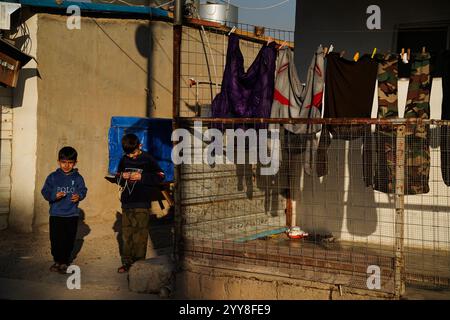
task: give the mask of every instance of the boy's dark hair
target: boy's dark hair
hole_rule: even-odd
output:
[[[131,134],[127,134],[122,137],[122,147],[125,153],[128,154],[132,153],[137,149],[139,148],[140,142],[138,137],[134,134],[130,133]]]
[[[76,161],[77,159],[77,152],[74,148],[69,146],[66,146],[61,149],[60,150],[58,154],[58,160],[71,160]]]

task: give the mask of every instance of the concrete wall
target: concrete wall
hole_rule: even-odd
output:
[[[315,281],[309,281],[286,277],[279,268],[263,268],[256,266],[250,266],[238,269],[234,268],[202,266],[193,260],[183,264],[183,271],[176,274],[175,299],[212,300],[315,300],[364,300],[393,299],[392,295],[379,292],[375,290],[371,291],[352,288],[343,284],[340,291],[338,285],[326,284]]]
[[[108,182],[103,178],[107,172],[108,158],[108,147],[107,136],[111,116],[146,116],[170,118],[172,110],[171,94],[172,78],[172,27],[168,23],[131,20],[82,18],[80,30],[67,30],[65,17],[55,15],[39,14],[38,19],[37,56],[41,78],[38,80],[37,147],[35,206],[35,222],[37,226],[48,223],[48,203],[41,197],[40,190],[47,175],[57,168],[57,152],[62,146],[71,145],[79,152],[78,167],[86,182],[88,189],[88,196],[80,205],[88,218],[93,217],[108,219],[114,219],[116,210],[120,208],[119,196],[116,186]]]
[[[11,152],[13,121],[13,111],[11,107],[12,103],[11,91],[3,87],[0,91],[0,99],[2,100],[0,108],[1,111],[0,116],[0,230],[6,229],[8,226],[10,208],[11,192],[11,163],[12,157]]]
[[[351,0],[337,2],[330,0],[322,1],[320,8],[315,1],[302,0],[297,2],[295,45],[295,60],[302,80],[306,79],[306,72],[314,51],[320,43],[324,46],[334,45],[336,51],[346,50],[346,58],[351,59],[355,52],[371,53],[375,46],[379,52],[397,52],[397,30],[400,25],[409,24],[415,25],[449,21],[450,2],[438,0],[423,1]],[[298,177],[297,181],[300,192],[297,193],[297,223],[307,229],[314,229],[323,232],[331,232],[344,240],[392,245],[394,232],[394,198],[366,187],[363,182],[360,150],[361,139],[350,142],[334,141],[330,147],[329,175],[322,179],[312,178],[304,175],[301,170],[297,173]],[[411,246],[439,250],[450,250],[448,207],[449,190],[442,180],[440,165],[440,150],[438,146],[438,130],[434,129],[432,137],[430,179],[430,191],[427,195],[406,196],[406,244]],[[434,78],[431,96],[431,119],[440,119],[442,96],[442,82],[440,78]],[[371,5],[378,5],[381,10],[381,30],[369,30],[366,24],[369,15],[366,9]],[[399,82],[399,110],[402,117],[406,101],[408,81],[402,78]],[[377,96],[375,93],[372,117],[376,119],[377,109]],[[447,48],[450,42],[447,38]],[[325,196],[326,204],[322,201]]]
[[[426,2],[418,0],[400,0],[396,1],[382,0],[349,0],[343,1],[325,0],[320,2],[320,7],[315,1],[307,0],[298,0],[296,8],[295,59],[302,81],[306,79],[306,70],[318,45],[328,46],[333,43],[336,51],[346,50],[346,57],[351,59],[356,51],[363,53],[371,53],[374,47],[378,48],[378,52],[396,51],[396,29],[399,24],[429,22],[435,22],[445,20],[449,21],[450,2],[443,0],[430,0]],[[378,5],[381,10],[381,30],[369,30],[365,24],[370,14],[365,13],[370,5]]]
[[[34,113],[37,129],[34,133],[36,161],[36,181],[33,185],[33,199],[26,202],[27,210],[16,210],[14,218],[19,226],[24,225],[28,231],[33,223],[37,226],[46,225],[48,221],[48,204],[42,197],[40,191],[47,175],[57,168],[57,152],[63,146],[70,145],[77,149],[79,156],[78,168],[85,179],[88,189],[88,196],[80,205],[87,217],[97,217],[101,219],[114,219],[116,211],[120,210],[119,196],[115,185],[108,183],[103,177],[107,173],[108,157],[107,135],[111,116],[144,116],[166,118],[172,118],[172,25],[168,23],[130,19],[105,19],[81,18],[81,30],[69,30],[66,25],[66,16],[39,14],[33,17],[36,25],[36,38],[33,42],[40,78],[34,77],[37,85]],[[182,97],[182,115],[194,115],[188,105],[195,104],[195,88],[188,88],[189,77],[194,77],[198,80],[209,80],[209,75],[205,62],[205,49],[207,53],[213,82],[221,83],[227,40],[226,36],[209,32],[204,47],[198,30],[184,27],[183,34]],[[241,46],[248,68],[259,50],[260,45],[243,41]],[[199,89],[199,102],[210,103],[211,91],[208,85]],[[17,171],[25,165],[16,163]],[[18,140],[25,136],[18,131]],[[28,129],[26,136],[32,134]],[[213,88],[214,97],[217,91]]]
[[[226,239],[235,239],[253,235],[256,233],[276,229],[280,226],[284,226],[286,218],[284,213],[285,201],[281,195],[279,189],[269,184],[263,177],[259,176],[256,166],[248,165],[216,165],[213,169],[206,164],[183,165],[182,174],[181,191],[182,213],[185,218],[184,236],[193,239],[203,238]],[[181,76],[181,116],[194,116],[196,103],[201,105],[205,115],[210,108],[211,101],[220,90],[220,86],[204,84],[197,87],[189,87],[188,83],[190,78],[204,82],[222,83],[223,71],[225,66],[228,43],[228,35],[209,32],[205,34],[197,29],[184,27],[183,32]],[[251,65],[261,48],[261,44],[240,39],[239,45],[244,59],[245,70]],[[206,143],[200,143],[201,148],[206,148]],[[195,154],[197,150],[196,143],[193,147]],[[206,64],[205,52],[208,58]]]

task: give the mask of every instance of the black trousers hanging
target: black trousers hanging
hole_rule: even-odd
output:
[[[55,262],[62,264],[69,264],[71,261],[71,255],[74,248],[78,224],[78,217],[62,217],[50,216],[50,231],[51,253]]]
[[[441,64],[442,69],[441,71],[443,91],[442,113],[441,120],[450,120],[450,51],[446,51],[441,54]],[[441,167],[442,177],[446,185],[450,187],[450,127],[443,125],[441,128],[440,144],[441,152]]]

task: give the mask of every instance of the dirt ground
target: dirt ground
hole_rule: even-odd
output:
[[[0,231],[0,299],[146,299],[160,299],[157,295],[142,294],[131,292],[128,288],[127,274],[120,274],[116,271],[120,264],[119,242],[120,218],[120,212],[110,220],[96,219],[88,219],[80,221],[78,231],[75,250],[77,254],[73,264],[79,266],[81,271],[81,289],[68,290],[66,282],[69,276],[50,272],[49,267],[53,263],[50,248],[48,225],[32,233],[28,234],[15,233],[9,230]],[[170,222],[153,218],[149,230],[149,243],[147,253],[147,258],[157,255],[171,253],[171,231],[172,227]]]
[[[157,295],[135,293],[129,290],[127,274],[118,274],[116,270],[120,265],[119,241],[120,237],[120,213],[110,219],[87,219],[79,223],[76,246],[77,255],[73,263],[81,268],[81,289],[68,290],[66,282],[70,275],[63,275],[48,271],[52,261],[50,249],[48,226],[43,227],[33,233],[27,234],[15,233],[9,230],[0,231],[0,299],[43,299],[47,300],[68,299],[76,299],[89,300],[93,299],[122,300],[130,299],[137,300],[153,300],[161,298]],[[172,229],[173,223],[168,219],[159,219],[153,218],[149,230],[149,243],[146,257],[172,253]],[[428,290],[408,286],[406,292],[405,299],[421,300],[425,299],[450,299],[450,290]]]

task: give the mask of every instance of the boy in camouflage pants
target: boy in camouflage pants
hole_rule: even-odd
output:
[[[137,136],[133,134],[126,134],[122,139],[122,147],[125,153],[119,164],[118,173],[119,183],[123,189],[121,194],[122,212],[122,246],[121,255],[122,265],[118,270],[119,273],[127,272],[134,262],[140,260],[145,259],[147,247],[149,218],[151,205],[151,201],[156,199],[160,192],[160,185],[164,179],[164,174],[154,158],[146,152],[141,150],[142,146]]]

